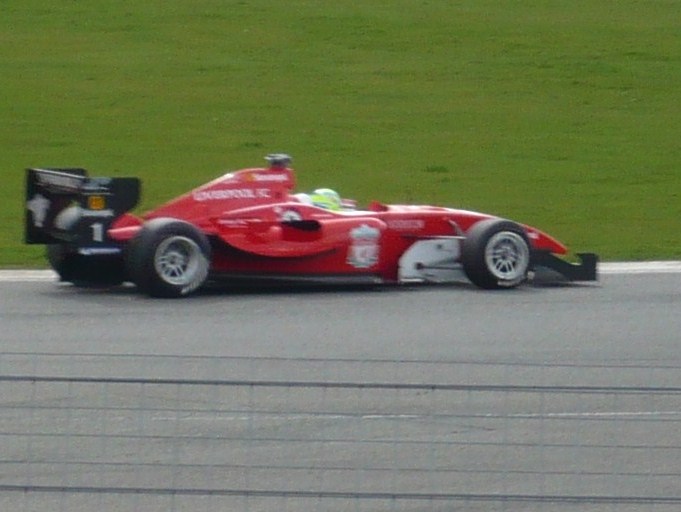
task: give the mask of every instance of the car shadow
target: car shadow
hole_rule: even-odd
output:
[[[279,282],[237,282],[211,281],[185,299],[209,297],[262,296],[285,295],[346,294],[380,294],[425,293],[435,290],[443,290],[464,291],[468,293],[505,294],[532,293],[542,289],[573,287],[592,287],[600,283],[578,283],[557,279],[535,279],[519,287],[511,289],[485,290],[465,281],[450,283],[361,283]],[[132,283],[110,286],[76,286],[69,283],[56,283],[53,292],[63,297],[68,293],[81,298],[86,297],[117,296],[144,297]]]

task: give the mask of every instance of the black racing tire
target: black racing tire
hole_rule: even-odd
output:
[[[61,281],[70,282],[73,278],[73,276],[77,267],[77,253],[64,244],[51,244],[46,246],[46,256],[51,267],[58,275]]]
[[[464,271],[471,282],[482,289],[505,289],[514,288],[526,281],[531,264],[531,246],[525,229],[516,223],[501,219],[488,219],[476,223],[467,233],[463,243],[462,254],[462,263]]]
[[[58,274],[60,281],[72,283],[76,286],[85,287],[115,286],[122,283],[125,279],[125,267],[123,258],[118,255],[83,255],[78,253],[76,247],[65,244],[49,244],[46,250],[48,262],[54,271]]]
[[[200,288],[207,278],[210,264],[211,247],[207,238],[198,228],[187,222],[170,218],[158,218],[145,223],[139,233],[129,244],[126,257],[126,265],[129,276],[140,291],[153,297],[174,298],[188,296]]]

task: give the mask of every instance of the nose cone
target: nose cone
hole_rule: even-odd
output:
[[[531,226],[525,226],[532,248],[536,250],[544,250],[556,254],[565,254],[569,251],[566,246],[551,236]]]

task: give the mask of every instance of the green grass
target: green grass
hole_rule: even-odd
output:
[[[549,0],[378,0],[350,1],[270,0],[72,1],[5,0],[0,19],[0,173],[0,266],[44,266],[41,248],[22,245],[23,169],[30,166],[83,166],[98,175],[136,175],[145,181],[140,212],[230,169],[260,164],[265,153],[282,150],[293,154],[301,189],[327,185],[359,200],[434,203],[490,212],[541,227],[577,250],[597,251],[606,259],[681,259],[681,1],[579,0],[568,2]]]

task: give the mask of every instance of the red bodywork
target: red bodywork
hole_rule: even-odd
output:
[[[108,232],[110,238],[121,243],[131,241],[147,219],[170,217],[191,222],[207,235],[212,245],[211,272],[215,274],[272,276],[374,276],[388,282],[397,280],[400,256],[417,241],[442,237],[463,236],[474,223],[494,216],[469,211],[433,206],[371,204],[366,210],[329,211],[303,202],[293,193],[295,182],[293,169],[275,166],[268,168],[253,168],[230,173],[195,189],[145,214],[142,218],[125,214],[116,219]],[[564,255],[568,250],[559,242],[531,226],[525,226],[533,249]]]

